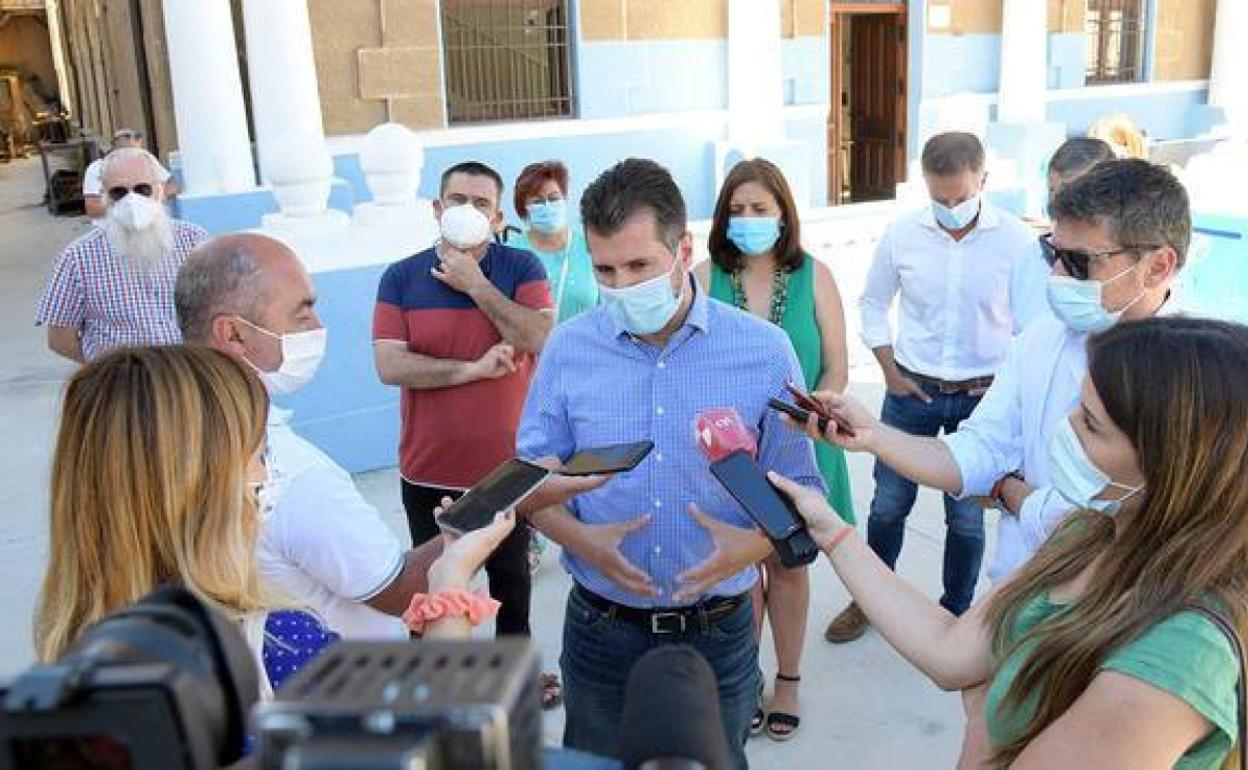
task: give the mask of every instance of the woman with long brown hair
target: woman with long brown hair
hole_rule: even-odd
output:
[[[738,162],[730,171],[719,194],[708,239],[709,260],[695,267],[695,274],[709,295],[781,327],[790,339],[802,369],[804,389],[843,391],[848,383],[848,359],[843,305],[831,270],[803,250],[797,206],[782,171],[772,162],[758,158]],[[798,693],[802,652],[809,604],[809,578],[806,569],[784,569],[774,557],[763,563],[755,604],[770,620],[776,648],[777,668],[774,696],[767,710],[759,706],[752,723],[752,732],[763,732],[779,742],[792,738],[800,725]],[[843,450],[823,442],[816,443],[816,462],[828,488],[828,501],[846,523],[855,523],[848,468]]]
[[[204,347],[174,346],[120,349],[79,369],[68,383],[51,473],[50,559],[35,620],[35,651],[42,662],[57,660],[89,625],[141,598],[161,584],[178,584],[239,624],[273,685],[290,672],[291,640],[322,645],[334,639],[303,613],[271,612],[280,608],[297,608],[302,598],[271,595],[261,584],[255,555],[267,479],[263,458],[268,400],[264,386],[245,365],[222,352]],[[436,561],[429,572],[430,595],[464,590],[475,571],[513,524],[506,515],[492,525],[462,538]],[[466,636],[468,631],[459,617],[432,617],[431,634]]]
[[[964,749],[962,767],[1223,768],[1239,735],[1236,716],[1240,664],[1216,618],[1224,618],[1241,637],[1248,628],[1248,489],[1242,473],[1248,452],[1248,400],[1241,394],[1248,377],[1248,327],[1210,320],[1157,318],[1117,325],[1089,341],[1089,371],[1078,408],[1056,434],[1049,453],[1054,486],[1072,505],[1072,514],[1020,572],[957,619],[886,568],[866,545],[832,515],[821,495],[779,477],[773,478],[796,502],[845,585],[889,643],[942,688],[954,690],[987,687],[981,714],[969,719],[967,747],[986,746],[978,756]],[[853,450],[888,440],[887,431],[862,407],[828,393],[823,401],[853,424],[857,437],[834,439]],[[987,735],[974,735],[980,723]]]

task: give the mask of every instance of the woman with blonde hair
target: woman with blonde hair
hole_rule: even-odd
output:
[[[1072,514],[1022,570],[961,617],[954,617],[891,572],[829,509],[822,495],[774,475],[773,480],[794,499],[839,576],[875,626],[900,653],[943,689],[987,688],[979,714],[971,714],[961,767],[1217,768],[1234,765],[1230,755],[1237,740],[1243,755],[1243,725],[1237,719],[1243,675],[1239,641],[1248,626],[1248,490],[1242,475],[1248,453],[1248,401],[1241,394],[1248,377],[1248,327],[1210,320],[1154,318],[1117,325],[1089,340],[1089,371],[1077,409],[1056,433],[1049,452],[1053,486],[1072,505]],[[824,403],[854,425],[855,437],[828,436],[850,450],[887,443],[890,433],[864,407],[835,394],[823,394]]]
[[[161,584],[179,585],[242,626],[250,646],[274,685],[291,672],[286,658],[293,640],[312,645],[300,659],[305,660],[335,638],[301,613],[268,613],[281,607],[297,606],[300,598],[269,595],[260,582],[255,552],[267,482],[263,458],[268,400],[264,386],[244,364],[219,351],[198,346],[123,348],[80,368],[68,383],[51,472],[50,557],[35,621],[36,653],[43,663],[57,659],[89,625],[141,598]],[[462,591],[480,563],[511,527],[510,516],[449,548],[430,570],[430,592]],[[458,635],[460,622],[449,613],[444,622]],[[437,613],[427,614],[426,620],[438,622]]]

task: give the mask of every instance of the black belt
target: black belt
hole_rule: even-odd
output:
[[[947,394],[968,393],[974,395],[980,395],[990,387],[994,379],[992,375],[957,381],[949,381],[931,377],[908,369],[898,364],[899,371],[916,381],[921,385],[925,383],[931,385],[941,394]]]
[[[599,611],[608,615],[641,627],[653,634],[681,634],[694,630],[705,632],[712,626],[735,612],[745,601],[745,594],[729,597],[717,597],[708,599],[696,605],[668,608],[636,608],[614,602],[591,592],[578,584],[574,589],[585,602]]]

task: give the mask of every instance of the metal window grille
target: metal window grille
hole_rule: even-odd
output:
[[[1085,81],[1088,85],[1137,82],[1142,79],[1143,67],[1144,10],[1142,0],[1088,0],[1085,18],[1086,62]]]
[[[451,124],[540,119],[572,115],[572,99],[569,43],[568,0],[441,0],[441,15],[448,119]]]

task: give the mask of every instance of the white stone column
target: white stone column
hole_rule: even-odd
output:
[[[182,172],[187,193],[231,193],[253,188],[255,181],[230,4],[229,0],[164,0],[163,9]]]
[[[997,121],[1003,123],[1039,123],[1045,121],[1045,93],[1047,89],[1047,4],[1036,0],[1004,0],[1003,11]]]
[[[780,12],[778,0],[728,0],[728,100],[729,120],[728,141],[735,146],[748,148],[754,146],[778,143],[785,139],[781,110],[783,105]]]
[[[313,42],[306,0],[245,0],[242,4],[252,109],[261,179],[268,184],[274,148],[287,135],[323,137],[323,125],[313,50]]]
[[[1219,0],[1215,19],[1214,42],[1209,92],[1209,104],[1222,109],[1234,137],[1243,140],[1248,138],[1248,42],[1244,39],[1248,30],[1248,3],[1244,0]]]
[[[71,112],[75,112],[75,107],[69,81],[67,74],[68,70],[65,54],[66,47],[63,32],[61,26],[61,17],[60,0],[45,0],[45,16],[47,23],[51,45],[51,51],[58,84],[58,97],[63,108]]]

